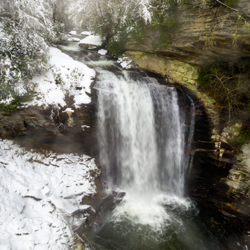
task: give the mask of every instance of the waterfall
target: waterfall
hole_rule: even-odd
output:
[[[135,221],[139,220],[140,224],[150,224],[157,228],[165,223],[170,218],[160,203],[178,202],[181,203],[185,193],[185,173],[187,169],[187,161],[184,148],[185,134],[185,128],[183,118],[178,103],[178,94],[175,88],[164,86],[159,84],[156,79],[148,77],[131,76],[127,71],[123,71],[116,75],[109,71],[101,70],[95,87],[98,91],[98,133],[100,152],[100,164],[104,167],[108,187],[112,189],[117,188],[125,190],[126,194],[124,202],[113,211],[114,217],[117,218],[130,214],[131,220]]]

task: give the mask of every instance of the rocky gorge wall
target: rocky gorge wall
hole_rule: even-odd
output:
[[[144,69],[161,74],[173,83],[178,83],[186,87],[197,96],[198,100],[201,101],[206,109],[213,128],[211,138],[207,138],[205,142],[194,142],[200,145],[194,155],[198,155],[194,161],[197,167],[192,172],[197,175],[197,179],[190,180],[193,186],[191,193],[197,198],[212,204],[225,216],[249,222],[250,218],[250,145],[244,145],[241,149],[241,154],[235,155],[236,151],[231,142],[239,136],[240,131],[242,124],[237,120],[221,127],[219,113],[216,107],[216,101],[205,93],[200,91],[198,80],[199,72],[201,68],[211,65],[221,60],[225,61],[229,64],[233,64],[245,58],[250,58],[250,30],[248,24],[237,19],[240,15],[244,16],[244,20],[249,20],[250,16],[250,0],[239,0],[235,8],[238,12],[227,9],[222,6],[205,10],[198,6],[193,6],[191,9],[189,5],[180,6],[175,15],[178,26],[173,33],[172,44],[166,48],[161,48],[157,46],[157,42],[160,38],[160,31],[154,28],[149,26],[145,28],[145,36],[142,43],[130,42],[125,45],[125,51],[124,56],[132,59],[132,63]],[[223,174],[213,178],[206,175],[213,170]],[[200,179],[206,180],[203,188]],[[203,157],[204,162],[200,161]]]
[[[238,17],[238,13],[248,19],[250,18],[250,2],[247,0],[239,0],[235,8],[240,12],[236,13],[222,6],[214,8],[202,9],[194,0],[191,8],[190,5],[181,5],[177,10],[174,17],[177,23],[175,29],[171,30],[172,34],[171,45],[164,48],[157,43],[162,37],[159,30],[150,26],[145,27],[145,35],[141,43],[135,42],[130,42],[125,45],[125,51],[124,55],[132,59],[134,63],[142,68],[161,74],[167,78],[171,82],[176,82],[185,86],[194,91],[208,109],[212,117],[215,127],[219,124],[216,115],[214,105],[215,101],[205,95],[198,90],[198,75],[201,67],[206,67],[218,61],[225,61],[232,64],[244,58],[250,57],[250,32],[249,25],[242,22],[237,22]]]

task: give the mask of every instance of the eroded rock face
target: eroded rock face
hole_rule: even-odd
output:
[[[19,144],[29,148],[49,150],[59,153],[73,153],[86,154],[95,157],[97,154],[96,132],[95,125],[96,120],[95,113],[95,105],[93,103],[86,105],[84,105],[80,108],[65,112],[65,108],[52,107],[45,109],[37,107],[32,107],[12,113],[11,116],[5,116],[2,112],[0,115],[0,138],[13,139]]]
[[[178,82],[194,92],[202,101],[204,106],[207,108],[215,130],[215,134],[219,134],[219,116],[216,110],[216,102],[205,94],[200,92],[198,82],[198,74],[201,67],[207,66],[218,61],[226,61],[230,64],[236,62],[242,58],[250,57],[250,28],[246,25],[237,23],[237,15],[222,6],[202,10],[198,4],[195,8],[189,6],[181,5],[175,15],[178,25],[173,34],[173,42],[167,48],[159,47],[160,31],[150,26],[145,26],[145,36],[142,43],[130,42],[125,45],[125,57],[132,59],[134,64],[140,67],[160,74],[164,76],[171,82]],[[248,19],[250,18],[250,2],[247,0],[239,0],[236,9]],[[234,43],[236,36],[239,43]],[[196,5],[194,0],[192,6]]]
[[[237,15],[233,12],[220,5],[214,8],[208,8],[207,10],[201,9],[199,5],[195,7],[195,0],[191,8],[187,5],[180,5],[175,15],[178,26],[173,32],[172,44],[165,48],[159,46],[158,40],[161,40],[160,31],[150,26],[145,26],[145,36],[142,43],[130,42],[125,45],[125,55],[130,58],[138,65],[142,68],[164,75],[171,81],[180,83],[192,88],[196,88],[198,75],[200,68],[214,63],[218,61],[226,61],[230,64],[236,62],[241,58],[250,57],[250,35],[249,37],[250,28],[243,23],[237,23]],[[239,0],[236,9],[238,9],[240,14],[244,14],[247,20],[250,16],[250,2],[247,0]],[[236,44],[235,39],[238,41]]]
[[[249,199],[250,195],[249,188],[249,172],[237,164],[233,149],[225,139],[225,132],[230,130],[227,128],[221,136],[213,136],[211,130],[212,124],[204,107],[199,102],[195,101],[196,111],[195,129],[192,154],[193,156],[193,162],[189,177],[188,186],[188,193],[197,203],[200,208],[200,214],[213,218],[212,222],[214,228],[221,224],[225,226],[228,234],[228,238],[234,237],[234,233],[237,232],[244,235],[244,244],[249,246],[250,239],[248,235],[250,220],[250,206]],[[250,166],[249,161],[246,162],[250,154],[250,146],[245,148],[242,163],[246,163]],[[216,230],[220,231],[223,227],[219,226]],[[235,129],[231,129],[231,133],[235,133]]]
[[[198,72],[198,67],[193,66],[187,63],[177,60],[170,60],[164,57],[160,56],[156,54],[148,54],[143,52],[137,51],[128,51],[124,53],[126,54],[125,55],[133,60],[133,62],[142,68],[146,69],[150,71],[159,73],[168,78],[169,78],[170,82],[175,82],[184,83],[187,81],[192,84],[197,84]]]
[[[30,108],[23,110],[14,112],[11,116],[8,116],[4,115],[4,111],[0,113],[0,136],[3,138],[10,138],[15,136],[19,136],[26,135],[30,133],[34,130],[38,130],[42,128],[53,133],[57,133],[57,130],[55,126],[53,121],[48,117],[50,116],[43,116],[39,109],[35,108]]]
[[[140,51],[158,55],[169,60],[176,60],[189,63],[198,66],[203,66],[214,62],[219,59],[222,59],[229,62],[234,62],[243,57],[250,56],[250,43],[249,28],[243,24],[237,24],[237,15],[233,12],[221,6],[218,8],[210,8],[206,10],[201,10],[199,5],[195,6],[198,8],[190,8],[190,6],[182,6],[179,7],[175,16],[179,27],[175,31],[173,41],[171,45],[164,49],[158,47],[156,42],[160,40],[160,34],[158,30],[151,27],[145,27],[146,35],[141,45],[135,42],[127,43],[126,48],[127,51]],[[250,2],[247,0],[239,0],[236,9],[238,9],[240,13],[244,14],[246,18],[250,18]],[[236,32],[239,39],[239,43],[235,44],[234,43]],[[192,3],[193,7],[196,3]]]

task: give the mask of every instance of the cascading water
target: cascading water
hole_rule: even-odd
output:
[[[134,195],[151,195],[163,191],[180,196],[184,196],[184,175],[186,167],[184,163],[184,135],[183,126],[181,122],[177,93],[174,88],[159,85],[155,79],[146,77],[136,81],[129,77],[127,72],[123,72],[122,76],[118,77],[107,71],[103,71],[96,87],[99,89],[98,95],[99,105],[99,129],[100,157],[102,165],[106,167],[109,185],[116,185],[128,191],[132,191]]]
[[[108,71],[102,70],[95,88],[98,90],[98,113],[99,129],[100,161],[102,165],[106,170],[107,186],[110,188],[119,188],[125,190],[126,196],[121,204],[120,204],[113,210],[112,220],[119,221],[126,219],[142,225],[147,225],[159,233],[168,225],[170,220],[173,220],[166,211],[163,204],[176,204],[186,207],[190,205],[188,201],[183,198],[185,193],[185,173],[187,169],[187,160],[184,151],[184,142],[185,134],[184,123],[180,113],[178,102],[178,95],[175,88],[160,85],[154,78],[146,77],[138,77],[135,79],[130,76],[128,72],[124,71],[118,76]]]

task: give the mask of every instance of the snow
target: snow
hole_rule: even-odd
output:
[[[101,55],[106,55],[108,51],[104,49],[102,49],[97,52]]]
[[[71,57],[61,52],[58,48],[51,47],[50,50],[51,57],[49,62],[50,70],[43,74],[33,77],[32,82],[36,84],[35,90],[36,94],[33,101],[24,103],[24,106],[42,106],[46,107],[50,105],[59,105],[62,107],[66,106],[65,95],[74,96],[74,105],[76,108],[83,104],[87,104],[91,102],[91,98],[85,93],[91,93],[90,86],[94,79],[96,75],[95,71],[91,69],[84,64],[71,58]]]
[[[79,38],[73,37],[72,38],[68,38],[67,41],[70,42],[79,42],[81,40]]]
[[[72,35],[77,35],[77,32],[75,31],[70,31],[69,34]]]
[[[89,31],[85,31],[81,32],[81,35],[85,35],[83,36],[87,35],[87,36],[91,35],[91,32]]]
[[[7,97],[7,98],[0,101],[0,104],[10,105],[9,104],[15,99],[11,96]]]
[[[87,129],[91,127],[87,125],[81,125],[82,130],[83,130],[84,132],[86,127]]]
[[[63,111],[61,112],[69,112],[74,113],[74,110],[70,108],[68,108]]]
[[[101,36],[90,35],[80,41],[79,44],[88,44],[97,46],[101,46],[102,45],[102,41],[100,37]]]
[[[128,69],[132,67],[132,66],[131,64],[132,60],[125,56],[121,56],[123,57],[119,57],[117,61],[117,63],[119,63],[123,68]]]
[[[72,227],[80,223],[72,217],[74,211],[87,209],[89,206],[80,204],[83,195],[95,192],[94,178],[90,173],[94,171],[97,176],[98,170],[93,159],[87,156],[82,155],[80,156],[71,154],[57,155],[53,153],[42,154],[32,151],[28,151],[14,144],[10,140],[0,140],[0,245],[0,249],[13,250],[64,250],[69,249],[72,239]]]

